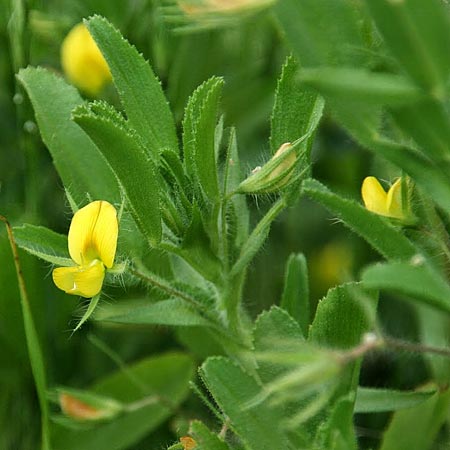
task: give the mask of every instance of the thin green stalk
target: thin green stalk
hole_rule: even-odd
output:
[[[32,372],[37,392],[41,413],[41,429],[42,437],[41,450],[51,450],[49,428],[49,413],[46,395],[47,387],[44,360],[32,314],[29,300],[20,263],[18,251],[10,224],[5,217],[0,215],[0,220],[5,223],[12,252],[17,275],[21,304],[27,347],[29,355]]]

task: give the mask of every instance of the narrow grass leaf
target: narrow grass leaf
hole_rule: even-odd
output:
[[[230,447],[216,434],[210,431],[202,422],[195,420],[190,423],[190,432],[193,436],[198,445],[196,448],[199,450],[230,450]]]

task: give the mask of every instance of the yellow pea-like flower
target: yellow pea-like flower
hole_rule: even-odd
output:
[[[401,220],[407,219],[408,215],[402,203],[402,182],[401,178],[397,179],[387,192],[383,188],[379,182],[375,177],[370,176],[364,179],[361,190],[362,196],[365,206],[368,210],[380,215]]]
[[[81,23],[74,26],[70,31],[64,40],[61,47],[61,65],[68,79],[76,86],[83,91],[92,96],[96,96],[106,84],[110,82],[112,78],[109,67],[104,58],[97,45],[84,24]]]
[[[57,287],[69,294],[90,298],[96,295],[101,291],[106,269],[113,268],[118,236],[118,223],[116,209],[109,203],[105,201],[94,201],[77,211],[72,219],[68,236],[68,242],[69,254],[76,265],[71,267],[61,267],[53,270],[53,279]]]

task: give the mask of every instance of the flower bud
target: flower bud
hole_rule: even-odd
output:
[[[98,95],[105,85],[111,81],[112,77],[108,66],[103,56],[85,25],[81,23],[74,26],[70,31],[64,40],[61,47],[61,65],[68,79],[77,87],[81,90],[92,96]]]
[[[87,392],[71,390],[59,390],[59,402],[62,412],[68,417],[77,421],[94,421],[110,419],[114,418],[121,412],[123,408],[121,404],[115,400],[95,395]]]
[[[180,438],[180,441],[183,446],[183,450],[194,450],[197,446],[197,442],[192,438],[188,436],[185,436]]]
[[[250,176],[239,185],[238,191],[245,193],[268,193],[277,191],[286,186],[291,179],[297,160],[296,152],[294,146],[290,143],[284,143],[267,163],[262,167],[256,167],[252,172]]]

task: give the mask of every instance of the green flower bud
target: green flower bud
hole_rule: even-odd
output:
[[[247,193],[266,193],[275,192],[286,186],[291,179],[297,160],[297,156],[295,148],[291,143],[283,143],[271,159],[262,167],[257,167],[252,171],[251,175],[240,184],[238,188],[238,192]]]

